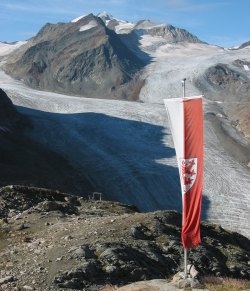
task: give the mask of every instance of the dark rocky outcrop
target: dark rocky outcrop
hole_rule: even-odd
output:
[[[14,106],[12,102],[4,91],[0,88],[0,132],[7,132],[14,129],[14,128],[18,128],[20,129],[26,126],[30,125],[28,118],[25,117],[18,113]]]
[[[114,31],[108,29],[100,18],[90,14],[76,22],[52,24],[47,24],[39,31],[37,35],[18,51],[15,52],[15,60],[11,63],[5,66],[6,71],[16,78],[21,79],[28,85],[34,88],[84,96],[91,97],[126,99],[133,99],[132,95],[136,86],[137,74],[143,66],[143,62],[134,55],[119,38]]]
[[[76,207],[80,205],[80,203],[77,199],[77,197],[51,190],[43,188],[39,188],[23,186],[19,185],[12,185],[1,188],[0,191],[1,208],[0,211],[0,218],[8,217],[10,211],[15,211],[22,212],[27,210],[35,206],[37,210],[47,212],[54,211],[58,210],[64,213],[72,214],[77,212]]]

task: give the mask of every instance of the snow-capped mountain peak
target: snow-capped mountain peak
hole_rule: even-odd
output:
[[[101,18],[104,22],[107,25],[109,21],[114,19],[114,17],[110,14],[105,11],[100,13],[99,13],[95,16]],[[77,22],[86,16],[88,15],[83,15],[81,16],[80,16],[70,21],[73,23]]]
[[[142,20],[138,22],[137,22],[135,26],[136,29],[151,29],[157,27],[165,26],[165,24],[158,24],[153,22],[149,20]]]
[[[73,23],[77,22],[86,16],[87,15],[84,15],[80,16],[70,21]]]
[[[97,14],[96,16],[100,18],[105,22],[105,21],[114,19],[114,17],[110,14],[105,11],[102,12]]]

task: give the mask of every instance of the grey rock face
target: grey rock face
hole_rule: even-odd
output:
[[[131,227],[131,234],[133,238],[138,239],[148,239],[149,237],[148,233],[147,235],[148,229],[146,227],[140,224],[136,225],[135,225]]]
[[[43,202],[42,202],[37,205],[37,209],[38,209],[42,211],[48,212],[53,211],[60,211],[65,214],[77,214],[77,208],[70,203],[66,202],[47,201],[45,201]]]
[[[89,245],[82,245],[78,247],[73,249],[74,250],[70,250],[70,253],[72,253],[73,257],[77,259],[88,259],[95,258],[95,256],[93,250],[90,249]]]
[[[20,186],[14,185],[16,186],[10,186],[4,187],[0,189],[0,194],[2,202],[2,209],[0,212],[0,217],[7,217],[10,211],[19,212],[27,210],[33,207],[37,210],[42,212],[59,211],[69,214],[76,214],[77,210],[76,205],[79,205],[79,203],[75,196],[69,196],[65,194],[65,197],[56,191],[45,189],[32,187]],[[24,225],[21,229],[28,228]]]
[[[91,14],[74,23],[46,24],[32,40],[27,44],[27,48],[23,53],[23,47],[15,63],[6,66],[6,71],[16,78],[21,79],[28,85],[34,88],[44,89],[54,91],[92,97],[103,97],[123,99],[131,99],[132,97],[135,84],[131,83],[135,77],[136,73],[143,67],[143,62],[138,59],[124,44],[115,33],[107,28],[101,19]]]

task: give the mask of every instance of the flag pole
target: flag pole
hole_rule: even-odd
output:
[[[184,248],[184,279],[187,279],[188,275],[187,272],[187,250],[188,249]]]
[[[187,277],[187,248],[184,248],[184,279],[187,279],[188,275]],[[183,94],[183,98],[184,98],[186,94],[185,90],[186,88],[185,89],[185,84],[186,78],[182,79],[182,84]]]
[[[183,95],[183,99],[184,98],[186,94],[185,89],[185,84],[186,78],[185,78],[183,79],[182,80]]]

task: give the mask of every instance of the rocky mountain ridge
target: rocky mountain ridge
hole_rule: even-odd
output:
[[[12,60],[5,67],[6,71],[16,78],[21,79],[28,85],[34,88],[45,89],[53,91],[92,97],[102,96],[102,98],[136,99],[138,95],[135,83],[136,75],[145,64],[127,48],[116,34],[107,28],[101,19],[91,14],[82,18],[76,22],[52,24],[46,24],[38,33],[38,34],[12,56]]]
[[[148,35],[161,37],[168,43],[188,42],[193,43],[203,43],[198,38],[186,30],[174,26],[169,24],[158,24],[146,19],[141,20],[136,23],[132,23],[127,21],[119,20],[116,19],[110,15],[106,14],[97,14],[97,16],[101,18],[106,24],[109,28],[114,30],[118,34],[131,34],[135,33],[139,37],[143,35]]]
[[[108,28],[112,29],[118,34],[126,34],[135,33],[139,36],[145,35],[158,36],[162,37],[164,39],[169,43],[187,42],[194,43],[203,43],[198,38],[186,30],[174,26],[169,24],[162,24],[155,23],[150,20],[146,19],[140,20],[136,23],[132,23],[124,20],[117,19],[110,14],[106,12],[102,12],[97,14],[96,16],[102,19]]]
[[[202,43],[198,38],[187,31],[185,29],[177,28],[169,24],[168,25],[162,24],[158,24],[154,23],[149,20],[141,20],[135,24],[131,31],[135,33],[139,36],[145,35],[149,35],[158,37],[162,37],[167,43],[176,43],[181,42],[198,43]]]
[[[182,268],[183,258],[182,254],[183,250],[180,239],[181,215],[174,211],[159,211],[151,213],[139,213],[136,208],[119,203],[106,201],[85,200],[81,197],[73,196],[51,190],[25,187],[12,185],[0,189],[0,203],[1,207],[0,218],[0,260],[1,272],[0,285],[5,290],[51,290],[62,290],[62,288],[69,290],[97,290],[109,284],[120,286],[130,282],[149,279],[169,278]],[[193,264],[201,275],[209,274],[249,279],[250,275],[249,270],[250,252],[248,239],[234,232],[230,232],[218,226],[203,222],[201,226],[202,238],[202,243],[189,251],[189,262]]]
[[[90,97],[96,97],[135,100],[137,100],[143,81],[139,77],[141,69],[145,66],[146,57],[142,58],[138,57],[138,53],[134,53],[135,50],[140,51],[139,47],[134,44],[136,37],[137,43],[142,35],[148,35],[162,37],[164,41],[170,43],[185,42],[200,42],[197,37],[182,29],[176,28],[170,25],[158,25],[146,20],[141,21],[131,26],[131,29],[123,33],[123,26],[129,24],[124,21],[119,21],[106,14],[99,14],[96,16],[89,14],[89,15],[78,18],[69,23],[47,24],[24,46],[16,51],[5,66],[6,71],[15,78],[20,79],[30,87],[35,88]]]

